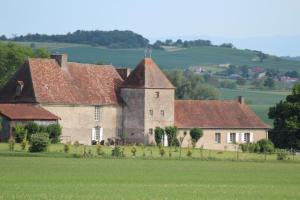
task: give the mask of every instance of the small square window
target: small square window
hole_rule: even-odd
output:
[[[160,94],[158,91],[156,92],[155,93],[155,97],[158,98],[159,98]]]
[[[164,116],[165,114],[164,110],[161,110],[160,112],[161,116]]]
[[[152,117],[153,115],[153,110],[151,110],[153,109],[149,110],[149,113]]]
[[[149,130],[149,134],[152,135],[153,133],[153,129],[151,127]]]

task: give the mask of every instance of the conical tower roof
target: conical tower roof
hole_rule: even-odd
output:
[[[142,88],[169,89],[173,89],[175,88],[165,75],[151,58],[144,58],[131,73],[128,78],[124,81],[121,87],[128,88]]]

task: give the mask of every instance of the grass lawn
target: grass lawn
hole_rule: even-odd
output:
[[[300,183],[299,163],[282,163],[278,162],[274,163],[215,161],[208,161],[186,160],[185,161],[173,160],[94,159],[57,158],[35,157],[0,157],[0,199],[72,199],[177,199],[270,199],[274,200],[291,199],[300,199],[300,191],[299,189]]]

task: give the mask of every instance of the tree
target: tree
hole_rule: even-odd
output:
[[[199,128],[192,128],[190,132],[190,135],[192,139],[193,145],[194,147],[195,145],[199,139],[203,136],[203,130]]]
[[[157,145],[160,145],[162,141],[162,138],[164,134],[164,129],[160,128],[161,127],[156,127],[155,130],[155,141]]]
[[[285,101],[281,101],[273,107],[270,108],[269,113],[269,118],[274,120],[274,128],[269,131],[269,138],[272,140],[276,147],[283,148],[289,148],[300,149],[300,82],[294,86],[292,90],[292,94],[287,96]]]
[[[236,82],[238,85],[245,85],[246,83],[246,79],[245,79],[241,77],[239,77]]]
[[[265,86],[271,89],[275,87],[275,80],[274,82],[273,78],[268,77],[264,82],[264,86]]]
[[[41,58],[49,57],[49,53],[46,50],[42,49],[33,49],[12,43],[1,43],[0,41],[0,87],[4,85],[8,80],[18,69],[24,62],[28,57],[43,57]]]

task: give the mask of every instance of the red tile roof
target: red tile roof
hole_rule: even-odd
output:
[[[4,88],[0,93],[1,99],[0,97],[1,102],[28,102],[47,103],[81,105],[111,105],[118,104],[117,90],[123,81],[119,74],[113,66],[105,65],[82,64],[78,63],[68,62],[66,68],[61,68],[55,59],[31,59],[19,70],[15,76]],[[17,99],[15,97],[16,80],[24,82],[24,88],[21,97]]]
[[[12,120],[56,120],[60,119],[59,117],[53,114],[41,107],[37,105],[29,104],[0,104],[0,114],[1,114]]]
[[[121,87],[132,88],[153,88],[160,89],[158,88],[165,89],[173,89],[175,88],[165,75],[151,58],[144,58],[131,73],[127,79],[124,82]]]
[[[269,127],[259,119],[250,108],[246,104],[241,104],[237,101],[221,100],[175,100],[175,125],[179,128],[192,128],[196,127],[203,128],[263,128],[265,129]]]
[[[29,59],[29,64],[32,76],[32,79],[37,101],[40,102],[52,103],[75,104],[99,105],[114,104],[118,104],[117,91],[118,87],[123,81],[116,70],[113,66],[102,65],[102,66],[90,64],[83,64],[68,62],[66,70],[60,68],[60,67],[54,59]]]

